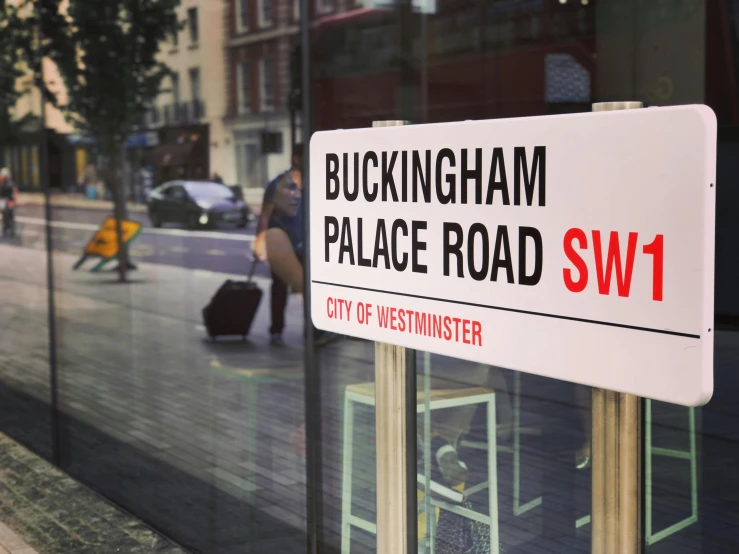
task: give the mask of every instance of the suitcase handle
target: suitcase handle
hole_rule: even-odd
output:
[[[252,262],[248,276],[247,282],[252,282],[253,276],[255,272],[256,268],[260,261],[258,257],[257,256],[253,256]]]

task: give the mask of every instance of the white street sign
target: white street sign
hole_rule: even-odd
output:
[[[716,118],[707,106],[685,106],[584,114],[321,132],[314,134],[310,146],[312,319],[321,329],[685,405],[701,405],[709,400],[713,390],[713,311]]]

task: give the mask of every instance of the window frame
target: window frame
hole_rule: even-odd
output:
[[[176,71],[171,74],[172,94],[173,104],[179,105],[181,101],[181,88],[180,73]]]
[[[188,8],[187,13],[188,27],[191,45],[195,45],[199,44],[199,31],[198,10],[198,6],[194,7]]]
[[[192,101],[195,102],[201,100],[202,84],[200,67],[195,66],[188,69],[188,76],[190,83],[190,92]],[[194,76],[197,76],[197,79],[193,79]],[[197,82],[197,87],[193,85]]]
[[[239,60],[236,65],[236,82],[237,86],[236,95],[236,111],[237,115],[243,115],[252,113],[252,101],[251,64],[249,60]]]
[[[316,12],[322,14],[326,14],[331,13],[335,11],[336,5],[335,0],[316,0]]]
[[[274,19],[274,6],[271,0],[257,0],[257,19],[259,28],[263,28],[268,27],[273,25]],[[269,6],[270,15],[269,19],[265,18],[265,6]]]
[[[234,0],[235,8],[235,25],[237,33],[242,33],[248,31],[250,27],[249,6],[249,0]]]
[[[273,56],[269,55],[265,55],[260,58],[259,63],[259,75],[258,79],[259,85],[259,98],[260,112],[271,112],[276,110],[276,99],[274,65],[275,65]],[[270,86],[270,103],[265,102],[268,96],[266,93],[268,83]],[[270,78],[268,79],[268,73]]]

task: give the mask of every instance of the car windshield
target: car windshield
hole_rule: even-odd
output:
[[[189,182],[184,184],[184,186],[191,197],[196,198],[201,197],[229,199],[234,196],[233,192],[226,186],[221,184],[208,182]]]

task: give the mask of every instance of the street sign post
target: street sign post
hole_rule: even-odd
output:
[[[713,391],[713,286],[716,126],[715,114],[704,105],[627,111],[322,132],[311,138],[311,241],[312,317],[316,327],[375,341],[418,349],[683,405],[700,405],[708,401]]]

